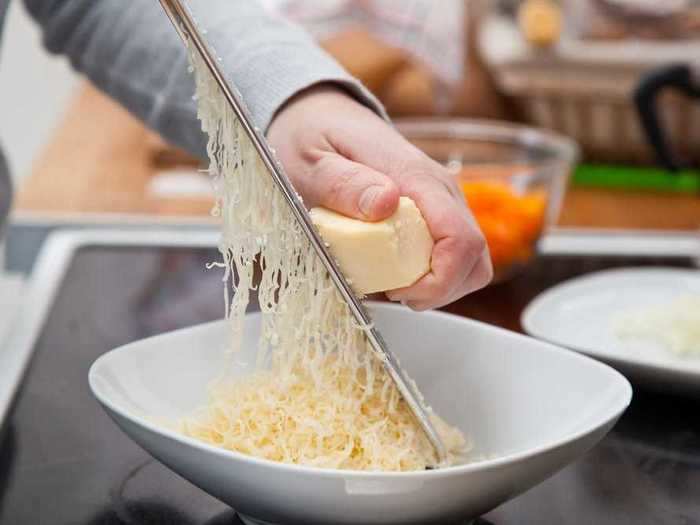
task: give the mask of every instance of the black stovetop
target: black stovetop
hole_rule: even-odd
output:
[[[103,412],[88,390],[87,371],[96,357],[114,347],[152,334],[219,318],[223,310],[220,273],[204,271],[204,263],[217,259],[215,252],[200,249],[104,248],[79,249],[65,278],[37,344],[35,355],[9,418],[0,436],[0,525],[169,525],[240,524],[232,510],[170,471],[130,441]],[[482,521],[496,525],[587,524],[700,524],[700,402],[636,389],[633,403],[612,433],[584,457],[534,489],[489,513]],[[546,258],[515,281],[543,274],[551,264],[569,264],[563,259]],[[508,297],[509,290],[520,289],[517,283],[487,292]],[[479,301],[478,295],[467,300]]]

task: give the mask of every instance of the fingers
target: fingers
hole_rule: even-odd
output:
[[[414,309],[422,310],[442,306],[487,285],[492,276],[492,268],[485,240],[474,219],[461,197],[455,197],[446,185],[430,174],[430,165],[424,172],[415,174],[405,178],[401,187],[402,192],[414,198],[426,221],[436,242],[432,252],[430,273],[425,276],[412,286],[391,291],[386,294],[391,300],[404,302]]]
[[[424,298],[403,301],[413,310],[421,311],[440,307],[455,301],[466,295],[483,288],[490,282],[493,276],[493,269],[488,251],[485,251],[477,261],[475,265],[466,275],[463,281],[449,294],[440,301],[436,301],[435,296],[429,294]],[[421,295],[421,290],[411,291],[411,295],[417,297]],[[418,282],[416,286],[422,283]]]
[[[312,90],[297,98],[278,113],[269,129],[268,136],[292,181],[309,206],[321,205],[348,216],[368,221],[376,221],[389,217],[398,206],[399,194],[412,198],[425,218],[435,243],[431,259],[431,272],[410,287],[389,292],[389,298],[406,302],[413,308],[424,309],[443,305],[487,284],[492,272],[484,238],[452,176],[439,164],[428,157],[370,111],[341,93],[324,90]]]
[[[478,241],[469,242],[465,248],[454,248],[454,244],[445,239],[436,243],[433,253],[432,265],[431,271],[412,286],[390,291],[386,295],[391,301],[401,301],[416,310],[423,310],[440,307],[450,303],[467,294],[482,288],[488,284],[492,277],[492,268],[488,250]]]
[[[304,194],[314,202],[350,217],[368,221],[376,221],[384,219],[393,214],[399,203],[399,190],[397,185],[388,177],[364,165],[349,160],[337,154],[329,153],[320,158],[304,182]]]

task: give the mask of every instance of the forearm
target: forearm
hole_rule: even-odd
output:
[[[176,34],[155,0],[128,1],[116,0],[25,0],[26,7],[43,29],[44,43],[49,51],[67,56],[75,69],[83,73],[97,86],[119,102],[132,113],[171,142],[197,155],[203,155],[205,141],[197,122],[194,103],[192,99],[193,83],[187,72],[186,54]]]
[[[192,78],[188,73],[185,49],[157,1],[153,0],[24,0],[30,12],[43,28],[46,47],[53,52],[66,55],[76,69],[86,74],[91,81],[171,142],[203,157],[205,140],[196,117]],[[241,92],[258,126],[265,130],[279,107],[294,94],[311,85],[327,81],[334,82],[377,111],[382,111],[380,105],[334,61],[318,48],[304,31],[266,12],[256,1],[193,0],[189,3],[222,61],[222,67]]]

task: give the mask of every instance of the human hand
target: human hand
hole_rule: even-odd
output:
[[[301,93],[285,105],[275,117],[268,131],[268,139],[294,185],[308,207],[323,206],[348,216],[368,221],[377,221],[389,217],[396,209],[400,194],[412,198],[424,217],[435,242],[431,259],[431,271],[411,286],[386,292],[390,300],[404,302],[413,309],[422,310],[442,306],[485,286],[492,279],[492,267],[485,240],[452,177],[444,168],[411,144],[376,114],[333,86],[317,86]]]

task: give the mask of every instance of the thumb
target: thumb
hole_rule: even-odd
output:
[[[337,154],[329,154],[318,162],[305,193],[312,201],[337,212],[350,217],[368,221],[378,221],[386,218],[393,214],[399,204],[399,188],[389,177],[362,164],[351,161]]]

